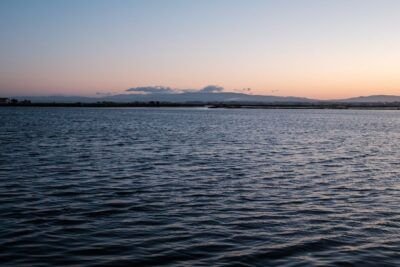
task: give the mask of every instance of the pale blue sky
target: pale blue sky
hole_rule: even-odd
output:
[[[302,96],[325,98],[340,97],[364,94],[400,94],[400,31],[400,1],[391,0],[330,0],[280,0],[272,1],[250,0],[154,1],[46,0],[0,0],[0,93],[7,95],[29,95],[48,94],[93,95],[97,92],[122,92],[129,87],[159,85],[177,88],[199,88],[209,84],[216,84],[231,90],[250,87],[254,93]]]

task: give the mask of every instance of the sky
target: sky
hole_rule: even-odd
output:
[[[160,86],[184,90],[213,85],[223,86],[225,91],[241,92],[243,88],[251,88],[251,94],[307,97],[325,99],[345,98],[362,95],[383,94],[400,95],[400,0],[204,0],[198,1],[176,0],[34,0],[0,0],[0,96],[64,95],[95,96],[101,94],[119,94],[132,87]]]

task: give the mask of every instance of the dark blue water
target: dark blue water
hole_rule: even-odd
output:
[[[400,263],[400,111],[298,110],[135,109],[23,108],[0,108],[0,261],[2,266],[105,266],[150,266],[159,265],[182,266],[353,266],[394,266]]]

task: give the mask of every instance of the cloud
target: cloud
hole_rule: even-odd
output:
[[[176,92],[171,88],[170,87],[158,86],[146,86],[144,87],[136,87],[127,89],[126,91],[131,92],[138,92],[148,94],[165,94],[172,93]]]
[[[207,86],[199,90],[198,92],[209,93],[214,93],[221,92],[225,89],[223,87],[212,85],[208,85],[210,86]]]
[[[125,91],[130,92],[135,92],[145,94],[161,94],[182,93],[195,93],[193,92],[202,93],[216,93],[221,92],[225,89],[224,88],[219,86],[214,85],[210,85],[200,89],[177,89],[169,87],[163,86],[150,86],[136,87],[130,88]]]

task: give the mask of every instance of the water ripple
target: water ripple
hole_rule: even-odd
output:
[[[3,266],[148,266],[161,265],[184,266],[396,266],[400,264],[400,190],[399,182],[400,166],[400,119],[398,111],[301,110],[127,109],[0,108],[0,259]]]

